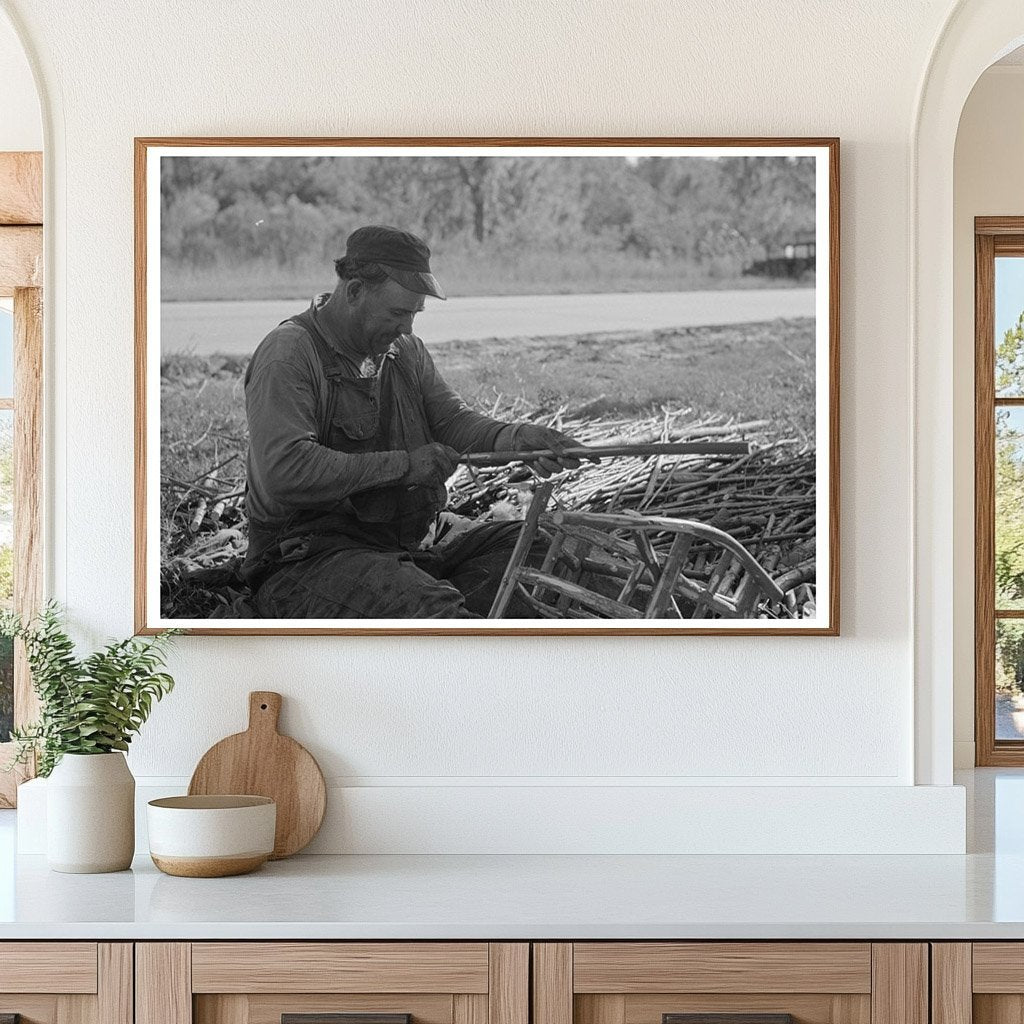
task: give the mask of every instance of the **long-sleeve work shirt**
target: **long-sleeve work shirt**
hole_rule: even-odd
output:
[[[435,440],[463,452],[492,450],[505,424],[471,410],[445,381],[419,337],[403,335],[383,358],[397,360],[402,386],[376,391],[388,408],[376,409],[372,425],[366,415],[372,404],[373,380],[360,379],[359,356],[331,337],[334,366],[325,368],[322,348],[305,328],[289,320],[272,330],[255,352],[244,380],[249,435],[247,507],[252,524],[263,532],[285,529],[306,519],[351,509],[351,497],[395,486],[409,470],[409,449]],[[406,447],[389,447],[396,437],[405,439]],[[392,424],[390,430],[377,430],[377,420]]]

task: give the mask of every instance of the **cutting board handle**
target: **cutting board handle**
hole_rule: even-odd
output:
[[[271,691],[251,691],[250,695],[249,712],[249,724],[248,728],[250,732],[277,732],[279,717],[282,705],[282,695]]]

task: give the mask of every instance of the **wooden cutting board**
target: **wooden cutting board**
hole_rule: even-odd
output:
[[[280,859],[292,855],[305,847],[319,830],[326,809],[326,789],[322,772],[312,755],[296,741],[277,732],[282,700],[280,693],[258,690],[249,694],[249,724],[247,730],[227,737],[216,744],[201,758],[192,776],[188,791],[189,795],[232,794],[260,795],[273,798],[277,805],[275,844],[271,859]]]

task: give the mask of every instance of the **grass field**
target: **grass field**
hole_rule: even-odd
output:
[[[813,444],[814,434],[815,335],[813,319],[800,319],[738,325],[590,334],[561,337],[517,338],[448,343],[433,350],[434,361],[450,384],[473,406],[488,409],[500,398],[521,400],[528,407],[549,411],[564,407],[572,414],[598,418],[613,414],[642,416],[663,406],[691,408],[698,415],[718,413],[742,420],[771,420],[779,437],[795,434]]]
[[[809,318],[740,325],[445,343],[434,348],[434,360],[450,384],[473,406],[485,411],[516,409],[516,415],[546,416],[559,412],[581,421],[645,419],[665,409],[690,411],[695,419],[715,415],[737,422],[768,421],[762,434],[767,441],[790,439],[804,451],[815,445],[815,397],[814,322]],[[161,422],[161,561],[166,573],[165,592],[180,593],[182,566],[212,565],[245,551],[246,531],[243,503],[247,438],[242,384],[248,357],[175,355],[162,361]]]
[[[697,416],[717,413],[741,420],[769,420],[777,437],[794,436],[813,444],[815,383],[814,322],[808,318],[752,324],[552,337],[495,339],[441,344],[431,352],[440,371],[470,405],[485,410],[514,403],[543,412],[565,408],[570,414],[598,419],[612,414],[641,417],[664,406],[691,408]],[[188,482],[230,457],[244,454],[246,434],[242,380],[247,363],[246,357],[174,355],[162,362],[162,474],[167,478]],[[241,480],[241,464],[218,471],[218,480]]]
[[[808,285],[809,281],[742,275],[742,264],[734,260],[700,265],[680,260],[643,260],[611,254],[520,253],[504,258],[485,252],[476,257],[462,252],[437,253],[431,258],[434,271],[449,297],[464,296],[753,289]],[[297,260],[285,266],[269,260],[234,263],[221,261],[205,266],[164,259],[161,266],[161,301],[183,301],[305,298],[333,286],[336,277],[330,260]]]

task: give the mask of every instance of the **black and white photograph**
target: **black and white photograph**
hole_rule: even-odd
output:
[[[200,633],[838,633],[838,338],[837,140],[288,140],[138,139],[136,145],[137,402],[137,627],[141,633],[176,627]]]

